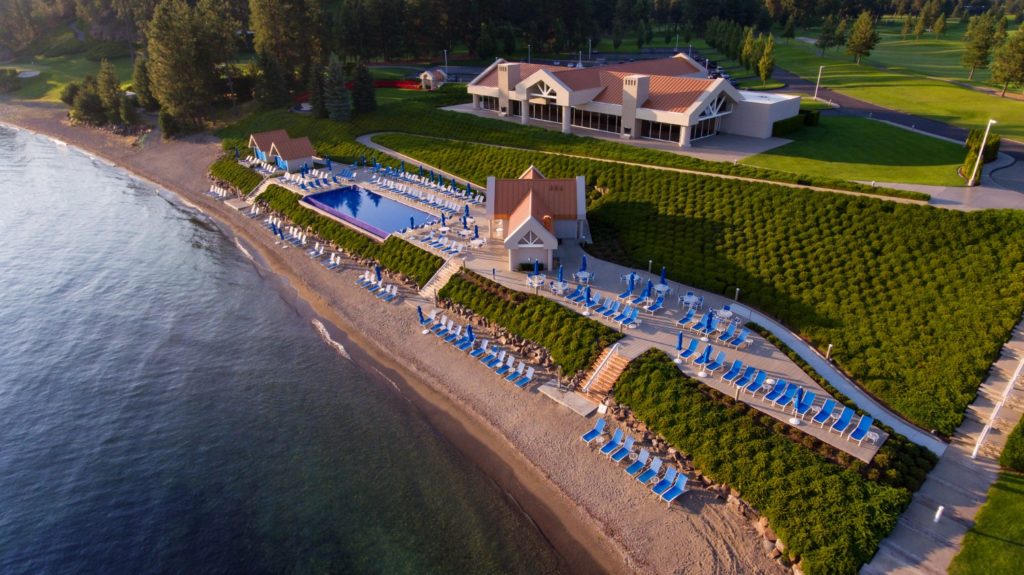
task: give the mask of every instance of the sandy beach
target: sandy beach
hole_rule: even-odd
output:
[[[209,186],[206,169],[220,151],[218,140],[209,135],[168,142],[151,133],[141,145],[106,132],[67,125],[63,106],[44,104],[19,105],[0,102],[0,121],[53,137],[108,160],[180,196],[219,222],[227,234],[235,236],[256,255],[257,263],[276,273],[313,311],[343,333],[333,338],[345,344],[354,361],[392,384],[428,417],[435,428],[507,492],[528,514],[563,557],[566,570],[583,573],[782,573],[786,570],[768,557],[754,528],[722,500],[697,487],[668,509],[623,473],[621,469],[582,444],[578,436],[594,424],[535,392],[524,392],[500,380],[494,373],[436,338],[420,335],[409,305],[386,305],[352,283],[363,269],[349,263],[342,272],[329,272],[298,249],[281,249],[260,222],[245,217],[203,193]]]

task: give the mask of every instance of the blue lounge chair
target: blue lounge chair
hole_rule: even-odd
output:
[[[743,369],[743,362],[739,360],[734,360],[730,366],[730,369],[724,373],[721,377],[721,381],[731,382],[740,376]]]
[[[606,423],[606,419],[599,419],[591,430],[581,436],[581,440],[588,444],[595,440],[603,434]]]
[[[616,430],[611,439],[606,444],[601,447],[600,452],[602,454],[607,455],[613,452],[622,445],[624,434],[621,428]]]
[[[650,455],[648,449],[642,449],[636,459],[624,470],[627,474],[634,477],[642,471],[647,464]]]
[[[745,388],[745,390],[755,396],[763,387],[767,378],[767,374],[763,371],[759,371],[757,376],[751,384]]]
[[[784,394],[774,402],[776,406],[784,410],[789,405],[793,402],[799,390],[801,389],[799,385],[790,383]]]
[[[834,431],[840,433],[841,436],[850,426],[851,421],[854,414],[854,411],[848,407],[844,407],[842,412],[839,417],[830,428],[830,431]]]
[[[752,366],[748,366],[740,377],[734,382],[737,387],[742,388],[746,387],[753,379],[756,372],[756,368]]]
[[[448,320],[446,324],[440,324],[439,328],[432,332],[439,337],[445,337],[448,332],[453,328],[454,324],[453,320]]]
[[[736,323],[732,321],[728,326],[724,332],[717,337],[718,341],[722,343],[726,343],[735,335]]]
[[[385,301],[389,303],[393,301],[397,298],[399,294],[398,295],[397,287],[393,285],[391,288],[390,292],[386,295],[381,298]]]
[[[666,502],[670,506],[673,501],[687,491],[686,486],[688,480],[688,476],[681,473],[677,478],[674,486],[661,495],[661,499]]]
[[[532,380],[534,376],[535,371],[535,367],[529,367],[526,371],[525,375],[523,375],[513,382],[516,386],[522,389],[526,387]]]
[[[475,336],[469,335],[460,343],[455,346],[462,351],[466,351],[470,349],[473,345],[475,341]]]
[[[434,319],[435,319],[437,314],[437,309],[431,311],[429,315],[419,320],[420,325],[425,327],[433,323]]]
[[[587,294],[586,289],[580,291],[580,293],[574,297],[569,300],[576,304],[580,304],[586,300]]]
[[[656,299],[654,303],[648,306],[647,306],[646,310],[652,315],[664,307],[664,294],[660,294]]]
[[[492,369],[495,369],[502,365],[505,359],[507,352],[503,350],[487,363],[487,366]]]
[[[750,330],[747,328],[743,328],[737,336],[732,339],[727,343],[737,349],[746,344],[750,344],[749,338],[750,334]]]
[[[525,364],[521,359],[518,364],[514,370],[505,375],[505,380],[510,382],[514,381],[524,374],[526,369]]]
[[[816,398],[816,393],[813,391],[805,391],[799,399],[794,405],[794,414],[803,419],[810,410]]]
[[[674,467],[669,467],[662,479],[652,486],[652,492],[659,496],[666,491],[673,485],[678,473],[678,469]]]
[[[698,366],[702,366],[706,365],[712,361],[713,346],[709,343],[704,349],[700,356],[693,361],[693,365]]]
[[[565,296],[565,299],[572,301],[583,293],[583,289],[584,289],[582,285],[577,285],[576,289],[572,294]]]
[[[489,340],[483,340],[479,346],[475,349],[470,352],[470,356],[475,358],[479,358],[487,352],[489,344]]]
[[[462,332],[462,326],[457,326],[455,330],[449,331],[448,334],[443,337],[444,341],[448,343],[453,343],[461,338]]]
[[[632,296],[632,292],[634,288],[630,286],[623,292],[618,295],[616,299],[623,300],[629,300]]]
[[[480,361],[486,365],[496,358],[500,352],[500,348],[496,346],[493,346],[488,349],[486,353],[479,357]]]
[[[693,308],[689,308],[680,320],[678,320],[677,325],[681,326],[685,326],[687,324],[691,322],[695,314],[695,310]]]
[[[585,302],[587,309],[593,309],[600,305],[601,298],[601,294],[595,294],[593,299],[590,303]]]
[[[699,341],[696,339],[691,339],[690,343],[687,347],[680,351],[678,355],[679,359],[686,361],[690,359],[697,354],[697,349],[699,345]]]
[[[701,335],[708,336],[712,333],[718,330],[719,320],[717,316],[712,315],[705,322],[704,326],[699,326],[697,330]]]
[[[764,400],[770,403],[774,402],[783,396],[790,384],[781,379],[778,379],[770,391],[765,395]]]
[[[643,292],[631,301],[629,302],[633,305],[636,306],[644,304],[649,298],[650,294],[649,290],[645,288]]]
[[[613,301],[610,297],[605,299],[603,303],[594,309],[593,313],[596,315],[603,315],[610,307]]]
[[[725,351],[720,351],[717,355],[714,360],[705,365],[705,372],[713,373],[722,368],[724,364],[725,360]]]
[[[639,308],[634,307],[629,314],[624,320],[620,322],[620,328],[624,327],[628,327],[632,326],[636,322],[639,312]]]
[[[615,316],[612,320],[613,322],[620,323],[629,317],[632,308],[627,305],[622,311],[619,315]]]
[[[660,472],[663,462],[661,458],[655,457],[653,461],[645,471],[636,477],[637,481],[645,485],[657,478]]]
[[[862,416],[855,429],[850,433],[849,440],[857,441],[859,446],[866,437],[873,423],[873,417],[866,415]]]
[[[817,423],[822,427],[832,416],[836,406],[836,400],[829,398],[824,403],[819,409],[812,419],[812,422]]]
[[[515,359],[513,355],[508,355],[506,360],[504,364],[499,367],[496,367],[496,375],[503,376],[510,372],[515,366]]]
[[[620,307],[620,301],[614,301],[609,308],[601,314],[605,317],[612,317],[618,314]]]
[[[631,453],[636,439],[632,436],[628,436],[622,446],[622,447],[609,454],[609,459],[614,462],[619,463]]]

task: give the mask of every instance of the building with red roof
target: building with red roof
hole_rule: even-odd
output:
[[[574,128],[617,134],[628,139],[640,138],[667,141],[686,147],[696,140],[724,133],[760,138],[770,138],[774,122],[798,115],[800,102],[799,96],[737,90],[724,78],[709,78],[706,69],[682,53],[672,57],[589,68],[581,68],[510,62],[499,59],[467,85],[475,108],[493,111],[496,115],[517,118],[524,124],[532,121],[559,123],[564,133],[571,133]]]

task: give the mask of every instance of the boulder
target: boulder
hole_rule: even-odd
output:
[[[759,534],[763,536],[768,528],[769,524],[767,517],[761,516],[755,524],[755,528]]]

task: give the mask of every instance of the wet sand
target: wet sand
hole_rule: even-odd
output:
[[[14,105],[0,102],[0,120],[59,139],[112,162],[175,193],[219,222],[225,232],[238,238],[316,314],[332,324],[356,362],[390,383],[429,418],[433,427],[498,484],[529,515],[563,558],[565,570],[582,573],[781,573],[786,570],[767,557],[753,528],[712,494],[695,488],[669,510],[607,460],[583,445],[577,437],[593,425],[535,392],[522,392],[494,375],[491,371],[436,338],[419,335],[413,310],[407,305],[386,305],[352,283],[362,269],[349,263],[342,272],[329,272],[296,248],[281,249],[263,226],[204,194],[209,185],[205,169],[221,151],[217,138],[206,135],[166,143],[153,133],[141,144],[97,130],[66,125],[63,107],[47,104]]]

